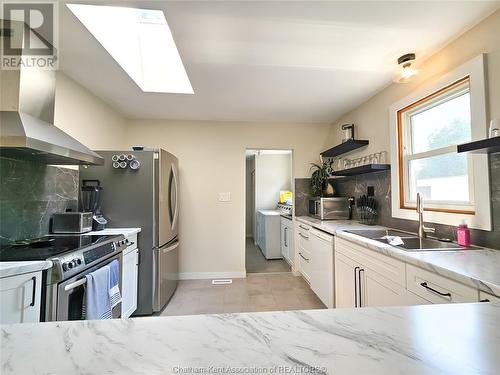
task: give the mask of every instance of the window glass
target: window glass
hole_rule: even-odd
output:
[[[449,153],[427,158],[413,160],[409,162],[409,170],[410,182],[409,191],[411,200],[415,200],[418,191],[426,201],[459,202],[467,203],[470,201],[468,167],[467,154]]]
[[[410,116],[410,127],[412,147],[412,154],[424,152],[452,145],[468,142],[471,138],[470,94],[467,92],[439,104],[414,114]]]

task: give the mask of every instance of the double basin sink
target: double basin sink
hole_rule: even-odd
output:
[[[408,251],[445,251],[468,250],[473,250],[480,249],[482,248],[472,246],[468,247],[464,247],[452,242],[430,238],[420,238],[416,235],[410,233],[389,229],[385,230],[381,229],[365,230],[346,230],[345,232],[357,235],[399,248],[400,249]],[[396,245],[392,245],[386,237],[387,236],[399,237],[403,243]]]

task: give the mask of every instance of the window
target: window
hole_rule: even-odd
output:
[[[424,199],[425,214],[423,219],[427,222],[457,226],[464,221],[473,229],[492,230],[489,159],[487,154],[467,153],[461,154],[457,153],[457,144],[487,138],[488,120],[486,103],[487,99],[485,67],[485,59],[482,54],[438,77],[424,82],[407,95],[391,105],[389,109],[389,118],[391,174],[391,213],[394,218],[418,221],[419,216],[415,209],[417,193],[421,193]]]
[[[471,141],[471,105],[469,77],[467,76],[397,111],[400,200],[400,208],[405,209],[414,209],[417,193],[421,194],[424,199],[427,210],[468,214],[474,214],[473,166],[466,154],[458,154],[456,145]]]

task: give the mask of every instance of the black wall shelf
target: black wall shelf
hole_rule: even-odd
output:
[[[479,153],[491,153],[500,152],[500,136],[491,138],[480,140],[458,145],[457,150],[458,153],[468,152]]]
[[[386,170],[390,170],[390,164],[366,164],[368,165],[364,165],[360,166],[339,171],[336,171],[331,174],[334,176],[351,176],[364,174],[378,172]]]
[[[369,144],[369,140],[357,140],[351,139],[347,141],[322,152],[321,155],[324,157],[334,157],[357,149],[365,146]]]

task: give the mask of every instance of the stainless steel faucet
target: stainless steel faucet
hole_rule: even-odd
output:
[[[424,224],[423,218],[424,208],[423,199],[420,193],[417,193],[416,206],[416,211],[419,215],[419,221],[418,234],[419,238],[425,238],[427,237],[427,233],[435,233],[435,228],[427,227]]]

